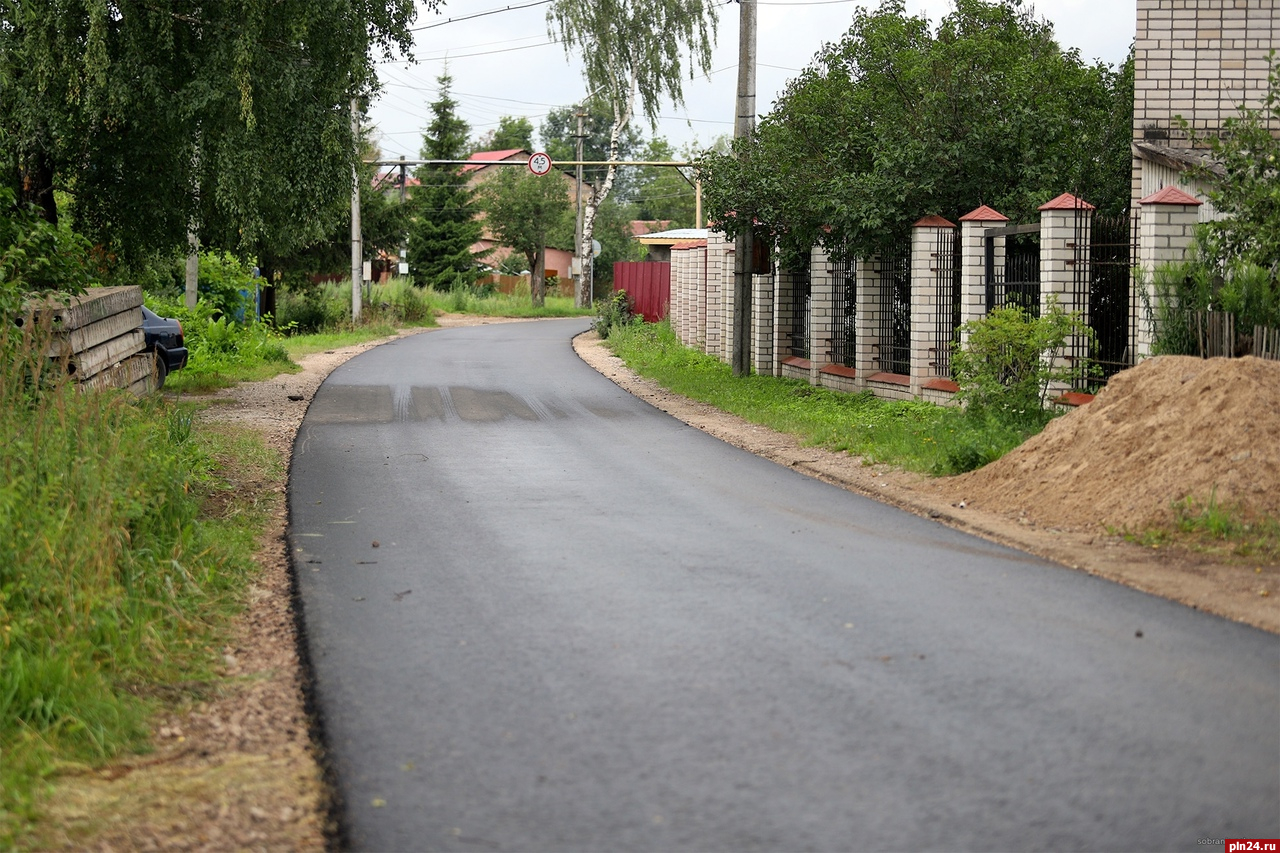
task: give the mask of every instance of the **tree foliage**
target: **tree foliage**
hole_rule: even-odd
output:
[[[0,11],[0,181],[55,219],[54,187],[72,194],[75,224],[95,242],[132,256],[185,246],[188,228],[194,226],[204,244],[245,251],[268,245],[282,253],[325,236],[338,219],[349,192],[355,152],[349,106],[352,98],[368,98],[376,84],[373,61],[410,48],[413,0],[228,0],[198,4],[155,3],[150,0],[5,0]]]
[[[478,210],[467,179],[458,166],[425,163],[415,172],[421,184],[414,189],[409,209],[410,218],[408,262],[416,283],[444,290],[459,284],[470,284],[474,278],[476,264],[470,249],[481,236],[482,227],[476,218]],[[446,70],[438,79],[439,91],[437,100],[431,104],[432,120],[424,136],[422,159],[461,160],[467,157],[469,125],[457,114],[457,103],[450,94],[452,79]]]
[[[648,220],[669,221],[669,228],[695,227],[696,191],[683,167],[651,167],[638,167],[633,196],[637,219]],[[682,160],[687,158],[678,156],[664,137],[654,137],[647,145],[639,159],[656,162]]]
[[[472,144],[473,151],[499,150],[519,149],[533,151],[533,124],[527,117],[503,116],[499,119],[498,126],[477,138]]]
[[[1280,123],[1280,64],[1272,53],[1268,90],[1260,110],[1241,105],[1238,116],[1226,119],[1222,134],[1197,139],[1207,145],[1222,173],[1201,167],[1196,174],[1210,184],[1209,198],[1227,218],[1203,225],[1200,240],[1207,260],[1224,267],[1245,263],[1269,270],[1273,289],[1280,275],[1280,140],[1273,134]],[[1191,130],[1183,121],[1184,130]]]
[[[556,162],[577,161],[577,105],[550,110],[540,126],[543,149]],[[605,162],[611,159],[610,139],[613,123],[613,111],[609,104],[600,99],[591,99],[583,109],[583,160]],[[620,130],[612,159],[621,160],[634,159],[644,145],[642,134],[632,125]],[[584,181],[593,187],[602,185],[607,175],[607,166],[584,167]],[[629,197],[632,184],[628,170],[623,169],[615,176],[614,191]]]
[[[799,251],[819,242],[837,250],[868,254],[903,234],[912,222],[930,213],[955,218],[986,203],[1014,219],[1030,219],[1040,204],[1068,189],[1109,213],[1127,207],[1132,104],[1131,65],[1119,70],[1083,63],[1075,51],[1062,52],[1050,26],[1017,0],[959,0],[934,32],[925,18],[906,14],[904,0],[885,0],[876,11],[859,10],[845,36],[821,50],[810,65],[790,83],[753,138],[737,142],[732,155],[707,154],[699,164],[708,216],[735,235],[749,214]]]
[[[545,299],[545,247],[558,236],[573,232],[573,211],[563,174],[554,171],[548,175],[536,176],[521,168],[499,168],[494,175],[482,184],[479,193],[480,203],[485,215],[484,225],[499,243],[510,247],[524,256],[532,273],[531,290],[532,305],[542,307]]]
[[[554,0],[546,16],[550,30],[565,46],[566,56],[581,57],[586,88],[609,104],[612,112],[608,160],[619,160],[618,139],[633,117],[638,99],[641,112],[655,125],[660,104],[667,98],[677,106],[683,105],[683,82],[686,70],[691,79],[697,71],[708,74],[716,23],[715,7],[705,0]],[[597,210],[612,190],[617,168],[609,167],[603,179],[594,186],[595,193],[584,214],[583,240],[578,249],[580,257],[588,257]],[[585,305],[585,292],[580,288],[576,301],[579,306]]]

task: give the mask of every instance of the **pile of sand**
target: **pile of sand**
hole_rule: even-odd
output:
[[[1213,495],[1219,504],[1237,506],[1250,515],[1280,517],[1280,363],[1253,358],[1205,360],[1187,357],[1153,357],[1114,377],[1094,401],[1051,423],[1044,432],[986,468],[954,478],[944,487],[950,496],[976,508],[1005,513],[1023,513],[1034,522],[1055,527],[1139,530],[1174,519],[1173,505],[1188,497],[1204,503]]]

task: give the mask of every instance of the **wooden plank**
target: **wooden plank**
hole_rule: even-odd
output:
[[[143,350],[145,343],[144,334],[140,328],[80,353],[69,359],[69,370],[78,381],[83,381]]]
[[[71,355],[88,350],[140,328],[143,321],[142,308],[137,307],[114,314],[83,327],[67,330],[52,341],[45,353],[52,357],[59,357],[64,354]]]
[[[54,297],[35,303],[28,303],[24,308],[27,315],[40,319],[46,316],[52,317],[53,329],[61,331],[78,329],[117,314],[140,308],[143,302],[141,287],[136,286],[89,288],[84,295],[72,297],[64,305]]]

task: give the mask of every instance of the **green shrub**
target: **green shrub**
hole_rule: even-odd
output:
[[[1154,268],[1149,289],[1141,269],[1135,273],[1136,285],[1142,295],[1145,316],[1152,333],[1154,355],[1200,355],[1200,341],[1194,322],[1194,312],[1219,311],[1234,315],[1237,340],[1232,348],[1238,351],[1248,351],[1255,325],[1280,329],[1280,285],[1272,271],[1243,260],[1216,263],[1195,243],[1185,262],[1163,264]]]
[[[974,416],[993,417],[1013,422],[1042,419],[1048,390],[1053,383],[1069,382],[1087,375],[1088,365],[1075,365],[1062,357],[1061,352],[1070,336],[1082,336],[1088,338],[1092,352],[1093,333],[1076,312],[1068,315],[1054,299],[1038,318],[1019,306],[1011,305],[993,310],[984,318],[966,323],[967,344],[955,347],[952,361],[953,375],[960,388],[958,398]]]
[[[610,297],[599,304],[599,312],[594,324],[594,328],[602,339],[607,339],[613,328],[631,323],[635,317],[634,310],[634,305],[629,293],[624,290],[617,290]]]

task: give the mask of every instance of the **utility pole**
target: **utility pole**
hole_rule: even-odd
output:
[[[750,373],[752,279],[753,275],[753,234],[754,216],[752,211],[738,210],[739,217],[746,219],[735,245],[734,305],[732,321],[731,364],[734,377],[744,377]],[[736,102],[735,140],[748,138],[753,135],[755,126],[755,87],[757,26],[756,0],[740,0],[740,38],[738,86]]]
[[[576,151],[578,163],[576,170],[576,213],[573,270],[575,285],[575,307],[582,308],[588,305],[584,281],[582,249],[584,224],[583,187],[584,172],[582,163],[583,157],[584,133],[583,125],[585,116],[584,107],[580,107],[577,115]]]
[[[399,178],[400,183],[399,194],[399,200],[402,208],[406,201],[407,191],[407,170],[405,156],[400,155]],[[401,243],[401,249],[397,267],[397,275],[407,275],[408,268],[407,264],[408,244],[408,232],[406,231]]]
[[[353,176],[351,210],[351,271],[352,293],[352,320],[355,324],[360,320],[362,301],[362,249],[360,211],[360,187],[358,145],[360,140],[359,127],[359,114],[358,99],[351,98],[351,122],[353,138],[353,144],[357,146],[356,156],[353,163]]]

